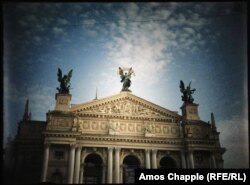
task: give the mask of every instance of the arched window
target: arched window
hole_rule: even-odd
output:
[[[62,184],[62,176],[61,172],[57,169],[52,175],[51,178],[51,182],[58,184]]]
[[[103,167],[102,162],[103,164],[101,157],[97,154],[90,154],[85,158],[84,163],[84,169],[83,180],[83,184],[101,184],[102,182],[102,171]]]
[[[140,168],[140,163],[137,157],[136,157],[132,155],[129,155],[125,157],[123,161],[123,183],[135,183],[135,177],[134,170],[138,168]]]
[[[177,167],[176,163],[174,159],[168,156],[163,157],[160,161],[160,167],[161,169],[168,168],[177,168]]]

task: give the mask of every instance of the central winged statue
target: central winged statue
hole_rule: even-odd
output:
[[[65,94],[69,94],[70,84],[70,80],[72,76],[73,70],[71,69],[68,74],[69,75],[64,75],[63,77],[62,72],[60,68],[58,68],[58,74],[57,72],[58,80],[60,83],[60,88],[58,87],[57,89],[59,93]]]
[[[119,67],[118,70],[119,74],[121,78],[121,82],[123,82],[123,86],[122,91],[130,91],[129,88],[131,85],[131,75],[133,74],[135,77],[135,74],[131,66],[131,68],[123,68]],[[125,73],[123,72],[127,70],[129,72],[125,72]]]

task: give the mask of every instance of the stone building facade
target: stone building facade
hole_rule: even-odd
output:
[[[187,169],[200,168],[223,168],[223,154],[226,150],[220,146],[219,135],[217,131],[213,114],[211,116],[211,123],[200,120],[198,112],[198,104],[192,103],[183,103],[181,108],[182,115],[159,106],[135,95],[131,92],[123,91],[119,94],[101,99],[97,99],[81,104],[71,104],[71,94],[56,94],[56,101],[55,110],[47,112],[47,118],[46,122],[34,122],[26,117],[20,125],[20,132],[16,139],[16,174],[21,174],[22,168],[21,164],[26,164],[24,157],[28,157],[26,154],[37,156],[26,160],[40,163],[33,166],[33,182],[78,183],[129,183],[134,182],[134,168],[154,169],[167,168],[183,168]],[[38,127],[32,131],[27,131],[30,124],[30,127]],[[27,127],[26,132],[31,133],[25,135],[25,127]],[[32,171],[31,167],[23,168]]]

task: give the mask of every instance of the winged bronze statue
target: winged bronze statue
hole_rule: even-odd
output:
[[[180,89],[180,92],[183,93],[182,100],[183,101],[186,103],[193,103],[194,99],[193,99],[192,95],[196,89],[191,89],[191,81],[187,87],[186,89],[185,86],[185,85],[183,81],[181,79],[180,83],[180,87],[179,85]]]
[[[65,94],[69,94],[70,84],[71,86],[70,81],[70,80],[72,76],[73,70],[71,69],[68,74],[69,75],[64,75],[63,77],[62,72],[60,68],[58,68],[58,74],[57,72],[58,82],[60,82],[60,88],[58,87],[57,89],[59,93]]]
[[[123,83],[122,91],[130,91],[129,88],[130,87],[132,82],[131,83],[131,79],[130,81],[132,73],[134,76],[135,74],[133,70],[131,66],[131,68],[123,68],[119,67],[118,70],[118,72],[121,78],[121,82]],[[123,72],[127,70],[129,72]]]

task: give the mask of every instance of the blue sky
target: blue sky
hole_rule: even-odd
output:
[[[215,115],[218,131],[222,133],[220,137],[222,146],[228,148],[224,156],[226,168],[243,168],[248,167],[248,126],[247,69],[246,4],[242,3],[217,3],[211,2],[207,3],[24,3],[4,4],[3,14],[4,18],[4,136],[15,135],[17,123],[22,117],[26,99],[29,98],[33,120],[46,120],[46,111],[54,109],[56,88],[60,85],[57,81],[57,70],[59,66],[64,73],[68,73],[70,69],[74,69],[71,84],[72,103],[81,103],[92,100],[95,96],[96,87],[98,90],[98,98],[102,98],[119,93],[122,87],[117,71],[118,67],[133,67],[136,76],[132,78],[131,90],[136,95],[171,110],[176,111],[181,114],[180,108],[182,104],[179,84],[182,79],[186,85],[192,80],[192,87],[197,89],[194,95],[194,102],[199,104],[199,113],[202,120],[209,121],[211,111]]]

